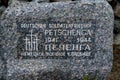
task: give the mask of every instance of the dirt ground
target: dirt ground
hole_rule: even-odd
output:
[[[114,58],[113,63],[113,67],[111,72],[108,76],[106,80],[120,80],[120,45],[113,45],[113,52]]]

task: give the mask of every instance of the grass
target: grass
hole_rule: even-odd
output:
[[[97,77],[93,77],[93,79],[91,76],[87,75],[85,76],[84,76],[82,80],[98,80],[98,78]]]

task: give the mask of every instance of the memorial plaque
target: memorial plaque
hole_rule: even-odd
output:
[[[82,80],[84,76],[88,75],[93,78],[98,78],[98,80],[104,80],[105,78],[111,70],[112,64],[112,56],[113,22],[113,12],[111,6],[104,0],[99,1],[97,0],[81,0],[79,1],[54,2],[50,3],[37,3],[33,2],[27,3],[21,3],[16,6],[12,6],[7,9],[4,13],[1,18],[1,25],[0,29],[2,34],[1,35],[2,38],[1,43],[3,51],[0,53],[4,54],[3,58],[4,68],[2,74],[6,80],[21,80],[26,79],[31,80],[35,79],[42,80]]]
[[[94,51],[95,45],[94,39],[95,37],[95,31],[96,21],[94,20],[82,20],[78,23],[74,23],[60,22],[52,22],[50,21],[42,23],[18,23],[17,28],[17,33],[22,35],[19,38],[17,48],[18,57],[21,58],[25,59],[38,58],[47,59],[62,58],[64,59],[77,57],[80,58],[94,58],[95,49]]]

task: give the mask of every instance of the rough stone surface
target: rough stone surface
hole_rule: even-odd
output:
[[[113,27],[113,13],[112,9],[108,3],[103,0],[100,1],[96,0],[96,2],[92,1],[84,0],[80,0],[82,1],[66,2],[60,2],[39,4],[33,3],[22,3],[18,5],[20,6],[12,6],[8,8],[7,9],[4,13],[1,18],[1,25],[0,29],[2,34],[1,35],[1,46],[4,51],[1,53],[4,54],[4,62],[6,66],[5,68],[6,72],[4,71],[4,75],[6,75],[6,79],[9,80],[20,80],[25,79],[32,80],[36,79],[47,80],[77,80],[82,79],[83,76],[88,75],[90,74],[92,77],[97,76],[98,80],[103,80],[107,75],[110,71],[112,66],[112,53],[113,31],[112,33]],[[52,59],[44,57],[43,59],[38,57],[39,58],[35,58],[29,57],[31,58],[26,58],[19,56],[19,51],[24,51],[24,47],[22,50],[21,43],[21,38],[28,34],[30,31],[29,29],[25,31],[24,30],[20,28],[19,24],[26,23],[32,23],[30,24],[37,23],[42,23],[49,24],[50,22],[55,23],[68,23],[66,24],[75,23],[81,24],[84,23],[88,23],[92,24],[90,30],[93,30],[92,36],[91,38],[93,39],[91,43],[92,49],[92,58],[87,58],[77,57],[61,59],[60,58],[56,59],[54,57],[50,58]],[[40,33],[37,29],[36,31],[41,34],[43,30],[48,29],[44,27],[39,25],[40,29],[39,27]],[[83,27],[83,30],[88,29]],[[61,30],[62,29],[58,27],[58,29],[60,29]]]
[[[8,5],[10,6],[14,4],[17,6],[19,5],[16,3],[22,3],[20,2],[24,3],[29,1],[27,0],[9,0]]]
[[[0,58],[0,79],[2,76],[2,71],[3,73],[2,69],[3,71],[2,64],[3,62]]]
[[[15,3],[25,3],[28,2],[26,3],[31,2],[42,3],[46,2],[50,2],[50,0],[9,0],[9,6],[13,5],[14,4],[18,6],[19,5]]]
[[[63,1],[61,2],[65,1],[63,2],[69,1],[73,1],[71,0],[50,0],[53,2],[60,2]]]
[[[31,1],[39,3],[44,2],[51,2],[48,0],[33,0]]]
[[[5,10],[7,8],[4,6],[0,6],[0,17]]]

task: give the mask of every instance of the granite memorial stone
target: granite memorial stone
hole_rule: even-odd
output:
[[[49,2],[49,0],[31,0],[34,2],[40,3],[45,2]]]
[[[112,53],[113,31],[113,12],[111,7],[106,0],[78,0],[74,1],[59,2],[45,3],[37,3],[33,2],[27,3],[20,3],[19,5],[15,6],[8,7],[4,13],[1,18],[0,28],[1,36],[1,49],[5,51],[0,52],[3,56],[4,68],[3,75],[5,79],[10,80],[22,80],[24,79],[33,80],[83,80],[84,76],[88,75],[92,78],[96,78],[99,80],[104,80],[105,78],[111,70],[112,64]]]

